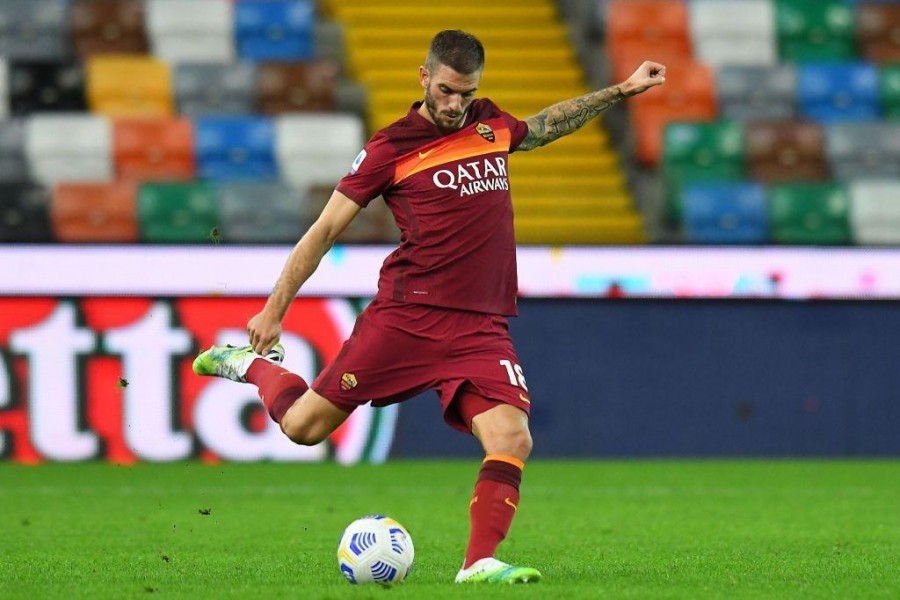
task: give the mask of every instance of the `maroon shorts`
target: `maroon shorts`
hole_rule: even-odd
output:
[[[398,302],[376,298],[358,318],[352,333],[333,362],[324,369],[313,383],[311,388],[347,413],[370,401],[373,406],[383,406],[404,401],[431,388],[438,392],[447,424],[462,431],[470,431],[472,417],[500,403],[510,404],[530,413],[530,399],[520,365],[509,335],[507,319],[502,316]]]

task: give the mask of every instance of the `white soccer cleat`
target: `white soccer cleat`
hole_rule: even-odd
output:
[[[231,345],[221,346],[213,346],[198,355],[194,361],[192,367],[195,374],[207,376],[217,376],[238,382],[246,382],[246,374],[253,361],[257,359],[263,359],[278,365],[283,362],[285,353],[283,345],[278,343],[264,356],[255,352],[251,346],[236,347]]]
[[[534,568],[513,566],[491,557],[487,557],[474,562],[469,568],[460,570],[455,579],[455,583],[505,583],[509,584],[522,583],[535,583],[541,580],[541,573]]]

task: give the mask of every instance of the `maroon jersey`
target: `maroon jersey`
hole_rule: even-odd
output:
[[[421,102],[415,103],[405,117],[375,134],[354,162],[350,172],[337,186],[337,190],[364,207],[381,194],[392,213],[401,232],[401,244],[385,261],[381,271],[377,296],[396,301],[504,315],[516,315],[517,275],[513,218],[508,175],[508,154],[518,146],[527,134],[527,124],[500,110],[489,99],[478,99],[470,105],[464,126],[456,132],[445,134],[417,112]]]

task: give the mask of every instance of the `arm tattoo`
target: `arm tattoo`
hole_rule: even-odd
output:
[[[526,151],[545,145],[577,130],[610,107],[627,98],[619,86],[614,86],[552,105],[539,113],[527,119],[528,133],[516,150],[521,151]]]

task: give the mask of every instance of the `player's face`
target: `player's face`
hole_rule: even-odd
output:
[[[429,72],[425,67],[420,67],[420,81],[425,91],[425,97],[424,104],[432,121],[444,132],[450,132],[458,130],[462,125],[465,119],[467,109],[474,99],[481,75],[481,71],[468,75],[463,75],[445,65],[440,65],[433,72]]]

